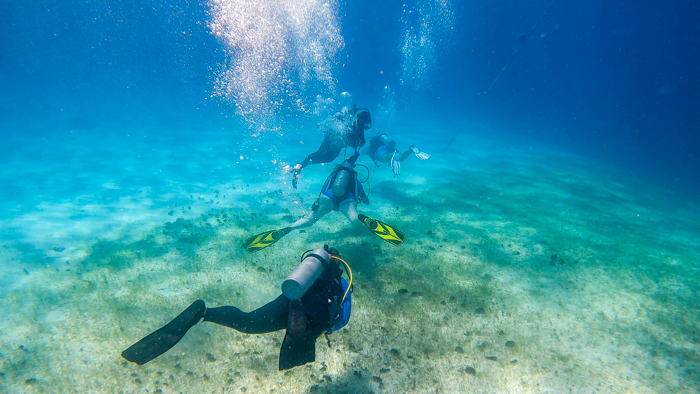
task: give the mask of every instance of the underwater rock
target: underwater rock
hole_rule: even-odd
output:
[[[241,392],[245,393],[248,390],[247,387],[244,386],[240,388]]]
[[[505,347],[508,348],[514,348],[515,346],[515,342],[511,340],[505,342]]]
[[[389,352],[391,356],[398,357],[399,357],[399,351],[397,349],[393,348],[392,348]]]
[[[464,350],[459,346],[456,346],[454,350],[458,353],[460,354],[464,354]]]
[[[60,252],[59,253],[65,250],[65,248],[61,247],[53,247],[52,250],[56,252]]]
[[[170,216],[173,216],[174,215],[174,211],[172,210],[168,212],[169,217]]]
[[[515,364],[519,361],[516,359],[512,359],[510,362],[510,364]]]
[[[561,258],[558,260],[558,263],[562,265],[565,264],[565,260]]]
[[[486,313],[484,308],[483,307],[479,307],[475,309],[475,313],[478,314],[484,314]]]
[[[324,379],[328,382],[332,382],[332,379],[330,375],[323,375],[323,379]]]
[[[36,383],[38,382],[36,378],[30,378],[26,380],[25,379],[25,384],[31,385]]]
[[[422,293],[417,291],[414,291],[411,293],[411,297],[417,297],[422,296]]]
[[[371,381],[376,383],[380,383],[380,385],[383,381],[381,377],[377,376],[372,376]]]
[[[475,369],[474,368],[470,366],[466,366],[465,368],[465,372],[471,375],[475,375],[476,373]]]
[[[486,356],[486,359],[493,361],[497,361],[497,357],[495,356]]]
[[[210,353],[206,353],[207,361],[211,362],[215,362],[217,359]]]
[[[390,372],[391,369],[389,368],[381,368],[379,372],[381,373],[379,374],[381,374],[385,373]]]

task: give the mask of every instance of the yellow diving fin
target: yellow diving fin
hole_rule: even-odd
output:
[[[401,245],[405,239],[405,235],[400,231],[387,224],[375,219],[366,216],[362,214],[359,214],[358,217],[363,224],[371,231],[376,235],[388,242],[396,246]]]
[[[275,243],[285,235],[292,231],[290,228],[285,228],[276,230],[268,231],[261,233],[246,239],[243,246],[251,253],[258,251]]]

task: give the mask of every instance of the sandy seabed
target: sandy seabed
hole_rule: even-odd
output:
[[[298,194],[290,190],[284,174],[198,186],[197,194],[174,186],[157,209],[123,198],[106,212],[86,203],[81,216],[70,215],[70,229],[94,223],[94,211],[108,217],[130,212],[107,236],[72,231],[63,236],[43,235],[3,240],[1,248],[0,392],[256,393],[261,392],[324,393],[452,393],[587,392],[620,393],[698,392],[700,388],[699,323],[700,212],[688,202],[645,184],[622,172],[569,155],[543,150],[452,150],[421,163],[413,157],[404,163],[402,176],[392,178],[389,169],[371,166],[371,204],[358,210],[406,232],[406,242],[398,248],[383,242],[361,226],[350,226],[340,213],[332,213],[307,231],[292,233],[268,249],[250,255],[240,246],[245,238],[260,231],[282,227],[304,213],[330,167],[308,169]],[[252,311],[277,296],[282,279],[294,269],[302,252],[326,244],[338,248],[355,274],[352,319],[345,329],[317,341],[317,362],[281,373],[277,369],[279,348],[284,334],[248,335],[209,323],[197,324],[174,349],[143,367],[123,361],[119,352],[167,322],[198,298],[210,306],[233,305]],[[13,228],[40,229],[43,216],[30,212],[12,220]],[[77,208],[81,200],[39,207],[45,211]]]

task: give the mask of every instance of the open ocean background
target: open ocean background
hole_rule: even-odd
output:
[[[700,4],[690,1],[498,1],[418,0],[406,2],[291,0],[136,1],[2,1],[0,7],[0,296],[5,299],[0,326],[0,392],[154,392],[272,391],[291,392],[535,392],[554,391],[697,392],[700,382],[699,248],[700,240]],[[276,359],[256,358],[242,348],[276,356],[276,346],[262,337],[235,335],[241,348],[201,361],[232,333],[210,326],[179,344],[192,353],[164,360],[151,370],[121,365],[120,350],[165,322],[197,297],[252,309],[269,300],[303,251],[325,243],[342,244],[358,269],[357,313],[338,343],[340,351],[319,353],[310,378],[302,367],[292,376],[276,373]],[[334,112],[343,92],[351,92],[353,104],[371,109],[374,127],[365,133],[388,132],[402,150],[412,143],[432,155],[430,161],[406,160],[400,178],[362,158],[370,169],[374,196],[368,212],[407,231],[407,243],[397,249],[331,215],[305,234],[252,256],[241,251],[241,241],[254,233],[285,224],[307,212],[330,166],[307,167],[297,192],[290,187],[289,168],[317,149],[324,135],[317,125]],[[177,217],[205,230],[195,242],[165,239]],[[418,329],[405,321],[453,301],[462,305]],[[539,325],[554,320],[571,327],[570,342],[546,337]],[[414,350],[436,326],[442,330],[432,349]],[[483,357],[501,351],[509,338],[519,345],[494,363]],[[228,285],[255,288],[229,299],[218,278]],[[495,323],[508,304],[521,306],[509,312],[508,330]],[[394,300],[407,290],[416,298]],[[325,359],[330,380],[319,369]]]

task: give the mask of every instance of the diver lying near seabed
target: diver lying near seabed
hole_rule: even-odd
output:
[[[244,312],[233,306],[207,308],[204,301],[198,299],[168,324],[142,339],[122,352],[122,357],[131,362],[142,365],[161,355],[176,345],[184,336],[190,328],[203,321],[213,322],[249,334],[259,334],[272,332],[287,328],[280,352],[279,370],[284,370],[315,361],[315,341],[322,334],[328,334],[344,327],[349,321],[351,310],[352,272],[337,250],[324,245],[324,248],[306,252],[302,255],[301,264],[282,282],[281,289],[283,294],[267,304],[251,312]],[[348,282],[342,276],[341,262],[345,266],[348,277]]]
[[[289,226],[282,229],[267,231],[248,238],[243,245],[250,253],[258,251],[276,242],[284,236],[295,230],[312,226],[321,218],[332,211],[339,211],[345,215],[350,222],[360,221],[373,233],[389,243],[398,246],[404,242],[405,236],[402,232],[378,220],[370,218],[357,212],[357,203],[361,201],[369,206],[369,198],[365,192],[354,168],[356,160],[361,155],[356,151],[354,155],[336,167],[326,180],[317,199],[312,206],[312,211]]]
[[[407,159],[411,154],[415,154],[415,156],[421,160],[425,160],[430,159],[431,155],[421,151],[412,145],[404,153],[399,154],[399,150],[395,149],[396,142],[392,140],[384,133],[379,133],[370,139],[368,144],[360,151],[363,154],[369,155],[375,165],[379,166],[378,162],[389,163],[395,176],[400,174],[400,163]]]

